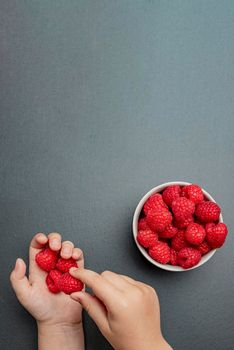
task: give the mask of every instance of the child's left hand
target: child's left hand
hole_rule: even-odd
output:
[[[48,290],[45,281],[46,273],[38,267],[35,261],[36,254],[48,244],[51,249],[58,252],[61,248],[61,256],[66,259],[71,257],[77,261],[79,267],[84,267],[84,261],[82,249],[74,248],[73,242],[67,241],[61,242],[61,235],[57,233],[50,233],[47,237],[44,233],[39,233],[34,236],[31,242],[29,250],[29,277],[26,276],[26,263],[21,259],[17,259],[15,266],[11,274],[10,279],[14,290],[19,301],[29,312],[36,320],[38,324],[57,326],[62,325],[77,325],[82,323],[82,307],[70,298],[70,296],[63,293],[53,294]]]

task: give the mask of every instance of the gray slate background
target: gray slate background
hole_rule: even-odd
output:
[[[65,239],[71,239],[85,251],[87,266],[98,271],[108,269],[127,274],[154,286],[157,290],[161,301],[163,331],[167,339],[177,350],[232,350],[234,342],[234,306],[233,203],[234,189],[233,184],[234,86],[234,5],[233,1],[136,1],[90,1],[2,0],[0,6],[0,138],[1,179],[0,194],[0,267],[1,349],[9,350],[36,349],[36,330],[34,321],[18,303],[9,285],[8,276],[17,256],[27,259],[28,243],[35,232],[60,231]],[[222,207],[225,220],[231,229],[226,245],[205,266],[191,272],[176,274],[164,272],[150,265],[138,252],[132,240],[131,223],[133,212],[139,200],[151,187],[170,180],[182,180],[200,183],[215,197]],[[85,317],[88,350],[110,348],[91,321]]]

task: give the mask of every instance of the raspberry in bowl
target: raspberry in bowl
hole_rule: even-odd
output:
[[[199,267],[209,260],[214,254],[217,248],[220,248],[224,243],[228,232],[227,227],[224,223],[220,208],[212,196],[198,185],[180,181],[165,183],[154,188],[147,193],[140,201],[135,211],[133,219],[133,235],[137,246],[146,259],[156,266],[169,271],[187,271]]]

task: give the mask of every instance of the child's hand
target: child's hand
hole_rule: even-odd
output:
[[[81,280],[88,286],[92,288],[94,296],[84,292],[77,292],[70,295],[81,304],[95,322],[103,334],[116,350],[158,350],[171,349],[162,336],[160,326],[160,314],[158,298],[154,289],[143,283],[134,280],[126,276],[120,275],[109,271],[105,271],[100,275],[90,270],[71,268],[70,271],[71,275]]]
[[[51,249],[55,251],[61,250],[61,257],[67,259],[71,257],[77,261],[79,267],[84,268],[84,263],[83,252],[78,248],[74,248],[73,242],[67,241],[61,242],[61,235],[57,233],[50,233],[47,237],[44,233],[39,233],[32,239],[29,250],[29,277],[26,276],[26,263],[21,259],[17,259],[15,266],[11,274],[10,279],[14,290],[19,301],[30,313],[37,321],[39,328],[39,333],[42,333],[42,337],[50,333],[51,339],[54,331],[54,338],[59,339],[58,333],[70,333],[75,333],[70,329],[74,329],[76,333],[83,333],[82,322],[82,307],[67,295],[63,293],[53,294],[48,290],[45,281],[46,273],[38,267],[35,261],[35,256],[47,243]],[[45,349],[50,347],[41,345],[41,348]],[[49,344],[48,337],[46,337],[45,343]],[[82,348],[83,337],[79,342]],[[50,344],[56,344],[52,339]],[[76,340],[76,348],[79,345]],[[59,345],[56,345],[58,350]],[[40,335],[39,342],[40,344]]]

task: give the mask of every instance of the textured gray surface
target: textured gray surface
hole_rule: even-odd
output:
[[[7,350],[36,349],[36,331],[34,321],[18,304],[8,282],[8,275],[16,257],[21,256],[27,259],[27,247],[32,235],[38,231],[60,231],[65,239],[71,239],[85,251],[87,266],[98,271],[109,269],[128,274],[157,288],[161,301],[163,330],[168,340],[177,350],[232,350],[234,341],[233,254],[233,187],[234,79],[234,6],[232,1],[70,1],[2,0],[0,6],[0,107],[1,135],[0,154],[1,158],[0,217],[1,240],[0,249],[0,305],[1,309],[0,348]],[[139,254],[132,240],[131,222],[134,209],[142,195],[152,187],[166,181],[178,179],[200,183],[215,197],[222,207],[225,220],[231,229],[226,246],[200,269],[180,274],[166,273],[152,266]],[[110,349],[91,321],[86,318],[87,350]]]

